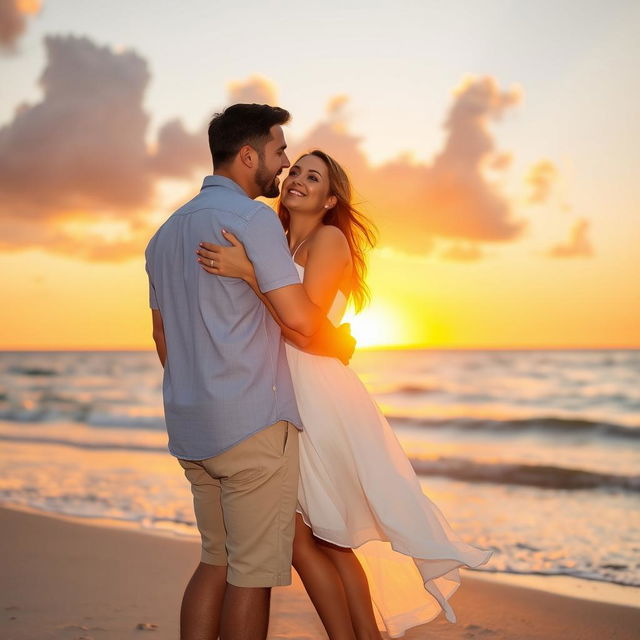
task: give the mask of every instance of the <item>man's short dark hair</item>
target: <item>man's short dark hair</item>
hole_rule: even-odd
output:
[[[208,130],[209,142],[214,167],[222,166],[232,160],[244,145],[250,145],[261,153],[265,143],[270,140],[270,129],[275,125],[282,125],[288,122],[290,118],[289,112],[281,108],[268,105],[252,104],[235,104],[225,109],[222,113],[215,114],[210,122]]]

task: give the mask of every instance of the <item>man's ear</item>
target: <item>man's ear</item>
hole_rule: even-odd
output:
[[[252,146],[248,145],[243,145],[239,151],[239,156],[242,163],[248,168],[252,169],[256,167],[258,162],[258,155],[256,151]]]

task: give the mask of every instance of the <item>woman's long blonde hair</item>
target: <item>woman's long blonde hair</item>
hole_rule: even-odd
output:
[[[351,287],[351,294],[356,312],[360,312],[370,298],[370,292],[365,280],[367,268],[365,257],[366,251],[375,245],[376,226],[352,204],[352,190],[350,181],[346,173],[339,163],[323,151],[313,150],[297,158],[297,162],[304,157],[312,155],[322,160],[327,167],[329,176],[329,194],[335,196],[337,200],[337,204],[324,214],[322,224],[335,226],[340,229],[347,239],[351,254],[353,265]],[[280,199],[277,205],[277,212],[284,229],[288,233],[290,225],[290,214]]]

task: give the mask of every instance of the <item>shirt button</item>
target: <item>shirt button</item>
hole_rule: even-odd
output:
[[[275,391],[276,391],[276,386],[274,386],[276,385],[272,386],[272,390]]]

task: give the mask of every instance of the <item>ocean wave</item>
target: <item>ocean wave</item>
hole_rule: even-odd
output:
[[[640,475],[627,475],[597,472],[591,470],[541,464],[529,464],[514,462],[485,462],[463,457],[446,457],[429,458],[410,456],[410,461],[416,473],[422,476],[435,476],[472,483],[486,483],[523,486],[559,490],[595,490],[600,489],[640,493]],[[57,445],[95,451],[115,451],[167,453],[166,436],[142,431],[118,434],[118,430],[102,433],[98,438],[95,431],[79,430],[69,434],[59,431],[48,434],[39,429],[32,433],[0,433],[0,441],[41,445]]]
[[[82,520],[100,521],[107,526],[133,525],[133,528],[150,533],[169,533],[179,537],[195,537],[199,536],[194,517],[181,517],[155,516],[147,512],[132,509],[132,505],[126,500],[119,501],[105,498],[97,499],[92,494],[68,496],[51,496],[33,491],[29,492],[5,491],[0,490],[0,506],[12,508],[24,508],[41,513],[68,516]],[[148,510],[152,505],[145,505]]]
[[[417,384],[407,384],[392,388],[383,392],[385,394],[394,394],[417,395],[432,393],[443,392],[447,390],[445,388],[441,387]]]
[[[8,368],[7,372],[13,375],[35,377],[50,377],[59,375],[58,371],[54,369],[42,367],[29,367],[13,366]]]
[[[52,407],[36,406],[32,407],[17,405],[10,406],[0,409],[0,420],[9,422],[26,423],[44,423],[55,422],[63,420],[69,420],[80,423],[85,422],[90,412],[89,408],[80,404],[75,404],[69,403],[64,407]]]
[[[158,431],[164,431],[166,427],[165,421],[163,415],[140,415],[136,416],[111,414],[107,413],[91,412],[86,420],[86,424],[92,427],[104,428],[133,429],[138,429]]]
[[[154,410],[132,406],[128,407],[123,402],[123,406],[118,408],[126,412],[122,413],[112,410],[103,410],[94,407],[87,403],[79,402],[66,398],[52,398],[46,403],[31,407],[17,404],[0,407],[0,420],[8,422],[38,424],[55,423],[63,421],[68,421],[98,428],[143,429],[156,431],[165,429],[165,422],[162,413],[158,413]]]
[[[142,442],[135,442],[128,440],[123,442],[106,440],[100,441],[96,441],[83,438],[69,438],[62,436],[48,436],[39,434],[34,436],[23,436],[5,433],[0,435],[0,441],[21,443],[59,445],[91,450],[115,450],[138,451],[167,453],[167,447],[151,443]]]
[[[27,510],[38,513],[66,516],[120,529],[124,527],[151,535],[158,535],[198,540],[199,534],[188,502],[181,508],[182,497],[172,502],[174,511],[164,515],[157,513],[157,506],[136,501],[118,500],[106,501],[91,499],[91,495],[59,496],[54,497],[43,493],[0,490],[0,506]],[[557,550],[544,545],[536,546],[525,543],[500,539],[483,545],[493,550],[495,554],[491,566],[474,569],[474,573],[509,574],[516,576],[566,576],[593,581],[628,586],[640,586],[640,581],[632,556],[626,561],[615,563],[599,563],[596,558],[572,556],[571,566],[567,566],[564,557],[558,557]],[[470,543],[477,542],[477,536],[466,534]]]
[[[601,436],[635,440],[640,440],[640,426],[634,427],[585,419],[557,417],[552,416],[546,417],[516,418],[502,420],[492,419],[462,418],[451,418],[443,419],[388,415],[388,420],[394,424],[428,428],[450,428],[459,430],[496,432],[509,433],[521,433],[529,431],[535,431],[555,435],[586,436]]]
[[[548,465],[538,465],[515,463],[478,462],[467,458],[440,457],[433,459],[411,458],[412,466],[418,475],[444,477],[473,483],[482,482],[543,488],[550,489],[580,490],[601,489],[640,492],[640,475],[632,476],[600,473],[592,471]]]
[[[554,568],[529,571],[504,568],[497,569],[485,568],[469,569],[475,573],[498,574],[507,574],[515,576],[538,576],[542,577],[553,576],[565,576],[578,579],[617,585],[628,587],[640,587],[640,579],[636,579],[629,577],[623,577],[619,578],[614,574],[613,576],[609,575],[611,569],[618,572],[629,569],[628,565],[601,565],[593,569],[560,569]],[[494,552],[497,548],[493,547]]]
[[[49,393],[38,403],[9,401],[0,394],[0,420],[9,422],[43,424],[67,421],[98,428],[139,429],[153,431],[164,431],[165,425],[161,405],[146,405],[136,398],[96,403],[67,396]],[[636,441],[640,440],[640,425],[629,426],[609,422],[573,417],[547,416],[499,419],[495,418],[449,417],[427,417],[400,415],[391,412],[384,413],[393,426],[407,426],[428,429],[450,429],[459,431],[513,435],[535,432],[550,436],[583,437],[600,437]],[[423,393],[416,388],[415,393]]]

